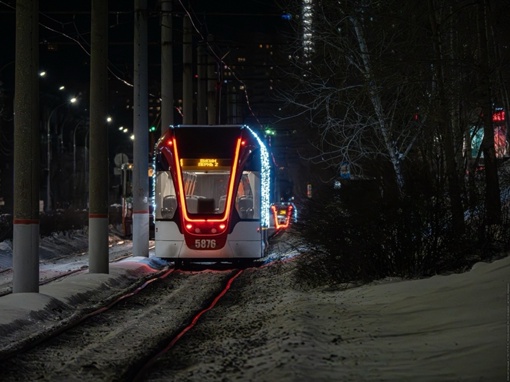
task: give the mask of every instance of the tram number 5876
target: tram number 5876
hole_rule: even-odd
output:
[[[212,239],[196,239],[195,242],[195,248],[198,249],[212,249],[216,248],[216,240]]]

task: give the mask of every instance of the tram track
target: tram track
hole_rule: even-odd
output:
[[[71,380],[91,381],[104,380],[119,381],[131,380],[137,375],[142,375],[158,356],[168,350],[169,346],[190,330],[201,316],[213,308],[217,301],[225,294],[228,287],[243,271],[237,269],[223,270],[183,271],[172,269],[145,282],[143,286],[120,297],[108,305],[89,313],[79,322],[30,349],[4,360],[0,377],[1,381],[32,380]]]
[[[81,251],[76,253],[63,255],[40,261],[39,284],[41,286],[75,274],[85,272],[89,269],[86,255],[87,251]],[[132,245],[128,242],[123,241],[109,246],[109,262],[114,263],[132,257]],[[13,268],[11,267],[0,270],[0,297],[7,295],[12,293],[12,288]]]
[[[101,380],[120,381],[161,380],[157,375],[164,375],[163,380],[186,380],[190,359],[198,362],[205,357],[208,363],[217,356],[206,348],[216,348],[216,343],[228,348],[233,334],[240,345],[232,349],[236,358],[243,354],[243,344],[252,345],[252,331],[258,329],[271,309],[255,315],[246,314],[246,302],[263,307],[264,295],[273,291],[253,287],[262,283],[256,280],[264,275],[274,278],[285,263],[287,242],[275,237],[272,254],[258,266],[241,269],[223,264],[195,264],[186,270],[174,268],[171,263],[165,268],[117,291],[113,290],[91,305],[76,306],[76,310],[71,319],[65,319],[50,330],[2,353],[2,369],[0,375],[2,381],[38,380],[93,381]],[[225,361],[221,361],[213,367],[225,368]],[[249,328],[243,323],[247,320],[252,323]],[[39,322],[50,327],[53,322]],[[239,315],[245,316],[239,321]]]
[[[136,373],[133,379],[134,382],[142,381],[145,376],[161,357],[169,352],[181,338],[197,324],[199,319],[206,313],[214,308],[220,299],[227,293],[235,279],[241,275],[245,270],[239,270],[229,278],[225,286],[212,300],[210,304],[199,312],[192,318],[191,322],[172,338],[171,338],[166,346],[142,365]]]

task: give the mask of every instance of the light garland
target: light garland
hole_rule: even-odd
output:
[[[156,178],[157,180],[156,173],[156,160],[158,153],[158,143],[155,144],[153,152],[152,161],[153,170],[152,175],[152,188],[151,203],[153,208],[152,209],[153,222],[157,221],[156,220]]]
[[[260,158],[261,156],[261,226],[264,228],[268,228],[270,224],[270,180],[271,167],[269,153],[265,144],[260,138],[249,126],[245,126],[252,134],[257,141],[260,147],[261,153]]]

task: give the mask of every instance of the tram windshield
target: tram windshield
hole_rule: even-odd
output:
[[[212,215],[219,216],[224,214],[227,202],[233,162],[235,143],[239,137],[239,129],[222,129],[221,134],[210,128],[190,128],[186,129],[175,129],[176,144],[179,155],[181,178],[186,210],[189,215]],[[248,161],[244,166],[240,182],[233,187],[232,204],[237,211],[241,219],[260,219],[260,159],[252,152]],[[178,179],[172,179],[171,163],[161,163],[167,161],[160,155],[160,162],[157,167],[155,191],[156,205],[156,219],[170,219],[174,217],[178,202],[177,197]],[[198,141],[197,137],[204,137]]]
[[[223,214],[225,210],[225,205],[231,171],[231,160],[227,159],[211,158],[182,158],[181,165],[183,186],[187,211],[190,214]]]

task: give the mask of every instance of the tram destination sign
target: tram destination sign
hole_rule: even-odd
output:
[[[206,170],[215,170],[226,169],[231,167],[231,159],[217,158],[181,158],[181,165],[183,169]]]

